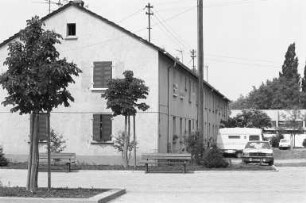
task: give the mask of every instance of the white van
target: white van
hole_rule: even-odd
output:
[[[242,151],[247,143],[247,142],[252,141],[262,141],[263,139],[262,133],[262,129],[254,128],[221,128],[217,137],[217,144],[218,148],[222,150],[225,154],[233,154],[237,156],[237,157],[241,157],[242,153]]]

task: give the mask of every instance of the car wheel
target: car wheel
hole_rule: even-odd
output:
[[[274,165],[274,161],[270,161],[272,162],[269,162],[269,166],[270,166]]]

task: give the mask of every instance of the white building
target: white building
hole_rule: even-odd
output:
[[[66,152],[76,152],[79,162],[107,164],[117,164],[121,162],[121,154],[114,149],[112,138],[124,129],[124,118],[120,116],[112,118],[110,109],[106,109],[106,101],[100,96],[106,88],[106,79],[122,77],[122,73],[126,70],[132,70],[135,76],[144,80],[149,89],[149,94],[146,102],[151,108],[145,112],[138,112],[136,119],[136,133],[138,144],[138,155],[145,152],[179,152],[181,148],[177,146],[185,136],[196,130],[197,126],[197,106],[196,101],[197,83],[197,76],[188,68],[162,49],[130,32],[110,21],[90,11],[75,3],[71,2],[41,19],[45,22],[45,29],[53,30],[63,36],[62,44],[57,47],[62,57],[66,57],[68,61],[73,61],[83,72],[69,88],[76,101],[68,108],[60,107],[51,112],[51,128],[63,135],[67,142]],[[3,147],[5,155],[15,161],[23,161],[27,159],[30,124],[29,126],[29,115],[12,114],[9,111],[12,106],[5,107],[0,105],[0,143]],[[215,137],[217,133],[221,119],[226,119],[228,115],[228,99],[204,81],[204,119],[205,136],[210,137]],[[18,33],[0,44],[0,72],[2,73],[8,68],[1,65],[7,56],[8,42],[18,39]],[[4,100],[6,92],[0,90],[0,101]],[[180,142],[175,142],[174,138],[178,138]]]

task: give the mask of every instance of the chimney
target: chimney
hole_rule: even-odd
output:
[[[84,1],[80,0],[73,0],[72,2],[77,5],[83,7],[84,7]]]

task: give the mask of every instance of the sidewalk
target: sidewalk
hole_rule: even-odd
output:
[[[270,171],[207,171],[199,173],[187,174],[146,174],[142,171],[82,171],[67,173],[60,172],[56,173],[52,173],[52,187],[66,187],[75,188],[79,187],[88,188],[125,188],[128,193],[110,202],[112,203],[173,203],[197,203],[201,202],[224,203],[254,202],[259,203],[268,201],[280,203],[285,202],[306,202],[306,167],[281,167],[280,172]],[[0,169],[0,180],[4,185],[17,186],[25,186],[27,171],[14,169]],[[39,187],[47,187],[47,172],[39,173]]]

